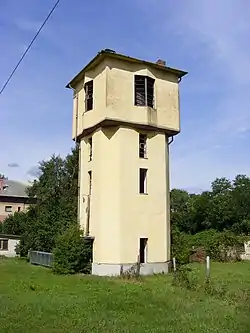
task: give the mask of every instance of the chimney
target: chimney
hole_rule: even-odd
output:
[[[166,66],[166,61],[162,60],[163,59],[158,59],[156,63],[157,64],[161,66]]]

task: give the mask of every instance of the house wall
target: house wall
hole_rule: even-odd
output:
[[[20,211],[26,211],[29,205],[29,204],[25,203],[27,202],[27,199],[25,198],[21,198],[1,197],[0,195],[0,222],[3,222],[4,219],[15,212],[19,211],[18,210],[18,207],[20,207]],[[12,212],[6,212],[5,210],[5,206],[12,206]]]
[[[77,86],[73,104],[73,122],[72,135],[75,139],[76,129],[79,136],[82,131],[92,127],[106,119],[129,122],[135,125],[152,125],[170,131],[180,131],[179,100],[178,78],[172,74],[154,68],[146,67],[143,65],[133,64],[119,60],[111,59],[106,59],[94,69],[86,72],[85,77]],[[134,106],[134,75],[148,75],[155,79],[154,108],[139,106]],[[85,97],[84,84],[93,79],[93,109],[85,113]]]
[[[0,250],[0,255],[8,257],[15,257],[16,255],[15,249],[17,244],[19,244],[20,240],[14,239],[8,239],[8,250]],[[0,239],[7,239],[5,238],[1,238],[0,236]]]

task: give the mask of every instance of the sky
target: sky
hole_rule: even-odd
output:
[[[38,162],[49,158],[54,153],[64,155],[69,153],[74,143],[71,139],[72,119],[72,92],[64,87],[76,73],[102,49],[109,48],[133,57],[155,62],[159,58],[166,60],[168,66],[182,69],[190,73],[182,79],[180,86],[181,118],[181,133],[175,137],[170,147],[171,187],[181,188],[195,192],[209,189],[210,183],[217,177],[227,177],[232,179],[238,174],[250,175],[250,156],[249,152],[250,136],[250,24],[249,16],[250,4],[249,0],[110,0],[102,1],[62,0],[35,42],[8,86],[0,97],[1,128],[0,133],[1,148],[0,161],[0,172],[12,179],[26,182],[33,179],[36,174]],[[0,43],[1,47],[0,76],[0,87],[2,86],[50,10],[56,0],[0,0]]]

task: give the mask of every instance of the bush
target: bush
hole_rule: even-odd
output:
[[[189,262],[189,257],[191,253],[191,251],[188,240],[190,236],[184,233],[179,231],[178,228],[177,228],[173,226],[172,228],[171,235],[171,242],[172,246],[171,247],[172,257],[176,257],[177,265],[181,265],[185,264]]]
[[[16,212],[12,215],[7,216],[3,222],[2,227],[3,232],[7,234],[18,235],[22,235],[23,231],[24,233],[25,225],[28,223],[27,214],[23,212]]]
[[[219,261],[223,262],[233,260],[240,260],[240,255],[243,249],[245,238],[240,236],[236,236],[236,235],[228,231],[222,232],[218,232],[214,230],[207,230],[209,231],[204,231],[196,234],[190,237],[189,242],[189,247],[193,249],[203,248],[206,254],[210,256],[210,258]]]
[[[57,237],[56,241],[56,245],[53,251],[54,258],[53,267],[53,271],[58,274],[90,273],[92,250],[91,242],[83,239],[82,233],[77,225],[72,225],[62,234]]]
[[[181,265],[181,267],[180,265],[175,273],[174,272],[173,279],[173,285],[178,286],[184,287],[188,289],[196,289],[198,285],[198,277],[195,271],[190,266],[186,265]]]

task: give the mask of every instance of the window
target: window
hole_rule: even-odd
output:
[[[147,135],[143,134],[139,134],[139,157],[142,158],[146,158],[147,156],[147,144],[146,146],[147,140]]]
[[[147,76],[145,76],[135,75],[134,85],[135,87],[135,105],[140,106],[146,106],[153,107],[154,99],[154,82],[155,80]]]
[[[89,161],[93,160],[92,159],[92,138],[89,138],[88,142],[89,146]]]
[[[21,207],[19,205],[18,210],[19,213],[21,211]]]
[[[0,250],[8,250],[8,240],[6,239],[0,239]]]
[[[92,171],[90,171],[88,172],[89,176],[89,195],[91,195],[92,191]]]
[[[146,238],[140,238],[140,244],[139,255],[139,259],[140,263],[145,263],[147,260],[147,245],[148,239]]]
[[[142,194],[146,194],[147,192],[147,169],[140,168],[139,171],[139,193]]]
[[[12,212],[12,206],[5,206],[5,212]]]
[[[88,111],[93,109],[93,81],[93,80],[86,83],[84,88],[85,90],[85,111]]]

